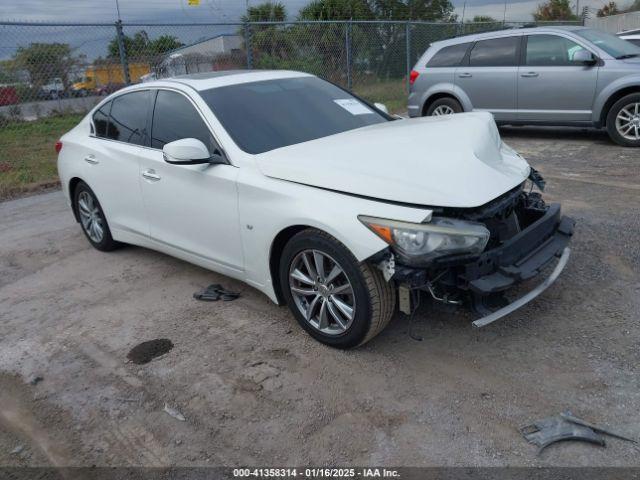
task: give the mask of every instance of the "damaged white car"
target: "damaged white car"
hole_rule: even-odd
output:
[[[317,340],[337,348],[355,347],[371,339],[387,325],[397,307],[408,313],[415,305],[416,293],[422,291],[445,303],[468,303],[483,315],[474,325],[486,325],[533,299],[557,277],[567,261],[574,221],[561,215],[559,205],[548,205],[528,187],[544,183],[526,161],[501,141],[496,125],[488,112],[401,120],[330,83],[304,73],[280,71],[228,71],[185,76],[128,87],[106,98],[57,144],[59,176],[72,209],[91,245],[106,252],[125,242],[161,251],[245,282],[267,294],[277,304],[287,304],[302,327]],[[501,303],[503,291],[536,275],[556,258],[560,259],[549,277],[514,303]]]

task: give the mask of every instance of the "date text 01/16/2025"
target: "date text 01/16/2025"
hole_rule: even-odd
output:
[[[291,468],[235,468],[233,471],[233,476],[239,478],[245,477],[264,478],[296,478],[298,477],[305,478],[399,478],[400,474],[397,470],[384,468],[363,468],[359,469],[353,468],[307,468],[303,469]]]

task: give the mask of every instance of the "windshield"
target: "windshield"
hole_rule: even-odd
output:
[[[299,77],[238,84],[201,91],[200,94],[229,134],[241,149],[252,154],[256,154],[291,145],[382,122],[388,121],[389,118],[335,85],[315,77]]]
[[[625,40],[619,38],[611,34],[595,30],[587,29],[575,30],[575,33],[589,41],[615,58],[627,58],[635,56],[640,56],[640,48]]]

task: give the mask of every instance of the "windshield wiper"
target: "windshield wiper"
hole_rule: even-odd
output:
[[[624,54],[626,55],[621,55],[614,58],[618,59],[625,59],[632,58],[640,56],[640,54]]]

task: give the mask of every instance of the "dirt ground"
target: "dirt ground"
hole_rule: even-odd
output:
[[[536,449],[522,438],[517,427],[566,409],[583,418],[640,438],[639,314],[640,310],[640,151],[611,145],[604,133],[565,129],[504,128],[503,137],[545,175],[548,182],[547,200],[560,201],[577,222],[571,262],[554,287],[523,309],[480,331],[470,327],[471,314],[423,301],[414,328],[425,340],[416,342],[407,335],[407,318],[399,313],[384,332],[364,347],[353,351],[335,351],[312,340],[299,328],[286,308],[273,305],[265,296],[244,284],[152,251],[131,247],[107,254],[92,250],[58,192],[0,203],[0,465],[142,465],[146,466],[235,465],[552,466],[638,466],[638,450],[631,444],[608,438],[606,448],[577,443],[557,444],[536,457]],[[143,366],[127,362],[127,354],[137,343],[158,338],[170,339],[175,348]],[[192,293],[213,282],[243,292],[240,300],[207,304],[193,300]],[[165,404],[184,414],[184,423],[163,411]]]

